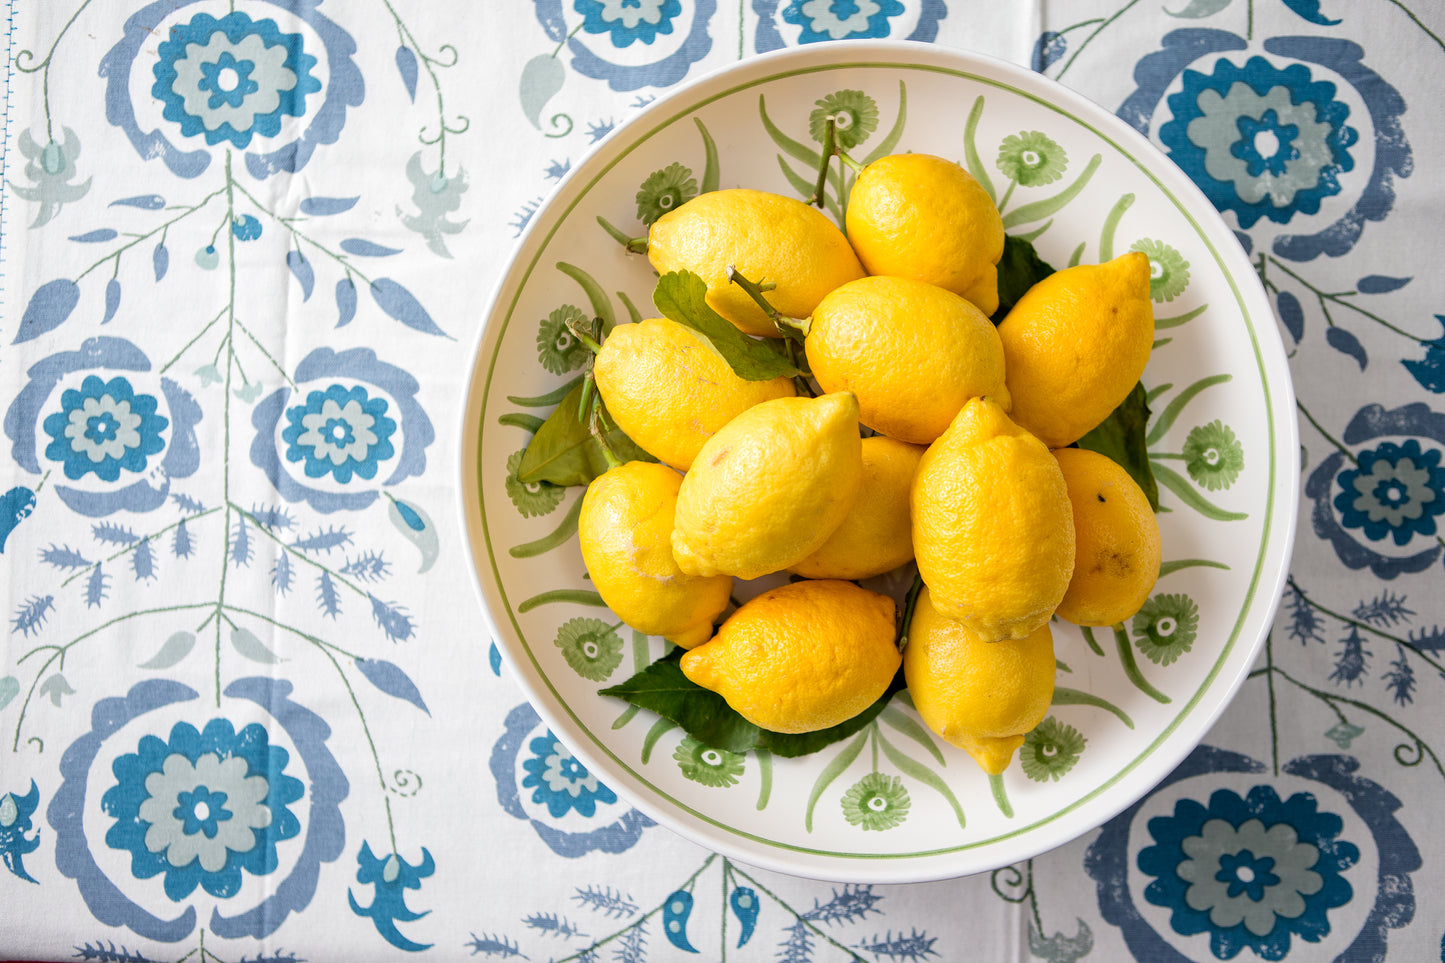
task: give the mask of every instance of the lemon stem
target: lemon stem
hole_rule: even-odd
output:
[[[630,236],[599,215],[596,219],[606,232],[623,246],[628,253],[645,254],[648,250],[648,236]]]
[[[607,437],[607,431],[604,425],[604,416],[602,406],[594,403],[589,411],[587,421],[589,430],[598,443],[609,468],[616,468],[624,463],[612,447]]]
[[[897,642],[897,647],[901,653],[906,648],[911,624],[916,608],[918,599],[924,584],[920,574],[915,573],[909,589],[905,596],[904,605]]]
[[[601,318],[595,316],[584,322],[575,317],[569,317],[564,323],[569,332],[595,355],[601,350],[602,328],[603,323]]]
[[[764,289],[771,289],[772,285],[760,284],[749,279],[736,270],[732,264],[726,268],[726,276],[730,282],[738,285],[766,314],[783,335],[805,337],[811,324],[811,319],[797,319],[782,315],[767,300],[764,295]]]

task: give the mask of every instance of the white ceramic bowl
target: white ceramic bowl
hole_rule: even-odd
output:
[[[461,434],[462,510],[478,587],[493,637],[543,720],[591,773],[657,821],[702,845],[756,866],[835,881],[898,882],[945,878],[989,870],[1038,854],[1096,827],[1146,792],[1196,745],[1245,679],[1272,618],[1286,572],[1297,511],[1299,465],[1293,394],[1271,307],[1233,234],[1193,184],[1141,135],[1101,108],[1045,77],[990,58],[926,44],[848,42],[795,48],[740,62],[660,98],[601,142],[534,215],[494,295],[478,342]],[[749,186],[805,197],[812,183],[810,115],[827,107],[876,124],[850,153],[929,152],[958,160],[991,185],[1011,234],[1027,235],[1053,266],[1101,261],[1136,246],[1155,262],[1158,342],[1143,380],[1152,395],[1149,450],[1160,484],[1165,571],[1139,618],[1090,634],[1056,621],[1059,694],[1048,718],[998,784],[992,784],[966,755],[925,732],[910,707],[896,703],[858,736],[797,759],[709,752],[651,715],[597,693],[663,652],[662,641],[637,636],[593,603],[574,532],[581,489],[509,489],[508,459],[521,451],[563,385],[580,375],[582,354],[565,355],[540,334],[565,305],[628,319],[628,301],[648,317],[654,276],[644,256],[627,254],[598,224],[597,217],[640,236],[639,192],[654,173],[681,164],[698,185]],[[579,675],[562,651],[579,629],[590,629],[601,654]]]

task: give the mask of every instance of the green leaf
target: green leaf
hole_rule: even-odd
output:
[[[1136,384],[1124,401],[1099,425],[1079,439],[1076,446],[1104,454],[1123,467],[1139,485],[1146,496],[1152,509],[1157,513],[1160,507],[1158,487],[1147,449],[1146,434],[1150,412],[1146,392],[1141,383]]]
[[[738,376],[746,380],[761,381],[781,377],[793,377],[803,372],[786,356],[780,339],[759,339],[748,336],[711,308],[706,301],[707,285],[699,276],[689,271],[675,271],[664,275],[659,279],[653,295],[654,303],[664,316],[701,334],[710,341]]]
[[[609,466],[601,445],[579,416],[579,404],[584,385],[580,380],[538,429],[526,449],[517,472],[517,479],[526,485],[544,481],[563,486],[585,485],[607,470]],[[623,461],[655,459],[640,448],[618,428],[614,427],[606,433],[608,442]]]
[[[624,682],[600,690],[602,695],[616,697],[653,712],[674,723],[704,744],[716,749],[741,753],[757,749],[790,758],[810,754],[853,735],[869,724],[884,708],[894,693],[902,688],[901,670],[882,697],[857,716],[830,728],[802,734],[786,734],[763,729],[746,720],[731,707],[722,696],[691,681],[681,672],[680,661],[684,650],[675,648]]]
[[[1030,241],[1015,235],[1005,235],[1003,256],[997,266],[999,306],[992,318],[995,324],[1001,322],[1007,314],[1030,287],[1053,273],[1055,269],[1041,258]]]

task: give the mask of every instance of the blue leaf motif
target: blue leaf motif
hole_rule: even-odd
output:
[[[1042,73],[1050,66],[1063,57],[1067,49],[1067,40],[1065,36],[1055,31],[1046,31],[1037,38],[1031,60],[1031,66],[1034,71]]]
[[[111,240],[117,237],[118,233],[115,229],[103,228],[81,234],[68,237],[69,240],[82,243],[99,243]]]
[[[1201,19],[1215,14],[1229,6],[1232,0],[1190,0],[1186,7],[1177,12],[1165,10],[1170,16],[1193,19]]]
[[[396,530],[416,546],[422,555],[422,563],[417,573],[424,573],[433,565],[439,553],[439,540],[435,528],[427,514],[417,506],[405,501],[392,497],[388,509],[388,516]]]
[[[384,693],[410,703],[429,715],[430,713],[417,687],[402,669],[389,661],[359,657],[354,661],[362,675],[378,689]]]
[[[1276,298],[1278,312],[1280,319],[1297,344],[1302,339],[1304,322],[1303,310],[1297,298],[1291,293],[1287,291],[1279,291]]]
[[[293,249],[287,251],[286,262],[288,267],[301,286],[303,294],[303,302],[309,299],[313,291],[315,279],[314,271],[310,263],[299,251]]]
[[[1336,25],[1340,23],[1340,19],[1332,19],[1327,17],[1321,12],[1319,0],[1282,0],[1293,12],[1312,23],[1324,26]]]
[[[147,581],[156,577],[155,556],[148,537],[139,540],[132,551],[131,562],[136,581]]]
[[[1360,293],[1371,294],[1378,294],[1391,292],[1402,288],[1411,281],[1411,277],[1400,278],[1380,275],[1369,275],[1359,279],[1355,287]]]
[[[393,604],[384,603],[375,596],[369,594],[374,619],[392,641],[405,641],[414,633],[414,626],[410,618]]]
[[[168,249],[163,242],[157,244],[153,252],[152,259],[154,273],[156,281],[162,280],[168,271],[169,261],[169,253]]]
[[[348,238],[341,241],[339,246],[347,253],[355,256],[368,257],[387,257],[402,253],[402,249],[389,247],[361,238]]]
[[[193,549],[192,540],[184,519],[182,519],[175,530],[173,541],[173,554],[178,558],[185,558],[191,556]]]
[[[747,943],[754,931],[759,913],[760,905],[755,890],[750,887],[736,887],[729,896],[729,904],[740,925],[740,932],[736,946],[740,948]]]
[[[334,619],[339,615],[340,609],[339,594],[334,582],[329,573],[324,571],[319,576],[317,585],[318,603],[323,614]]]
[[[337,283],[335,289],[335,298],[338,309],[338,320],[335,326],[339,328],[348,324],[354,319],[357,306],[356,284],[349,278],[342,278]]]
[[[279,656],[262,642],[255,634],[244,628],[238,626],[231,632],[230,641],[233,649],[241,656],[251,661],[263,664],[275,664],[285,660]]]
[[[310,216],[325,216],[338,214],[350,210],[359,200],[359,196],[346,198],[342,197],[309,197],[302,200],[298,206],[300,212]]]
[[[668,896],[664,904],[662,917],[665,936],[671,944],[679,949],[692,953],[700,952],[689,942],[686,932],[686,926],[692,910],[694,901],[692,894],[684,890],[677,890]]]
[[[20,687],[19,681],[16,677],[8,675],[0,679],[0,710],[3,710],[14,698],[19,693]]]
[[[22,316],[13,344],[24,343],[52,330],[68,319],[79,301],[79,285],[68,279],[56,279],[41,285],[32,296]]]
[[[524,67],[519,83],[519,92],[524,115],[534,127],[540,129],[539,119],[545,104],[561,90],[565,80],[565,68],[559,59],[549,54],[540,54],[530,59]]]
[[[110,207],[125,206],[138,208],[146,210],[159,210],[165,206],[164,198],[156,194],[146,194],[121,199],[111,202]]]
[[[98,608],[108,596],[109,577],[104,573],[102,564],[97,564],[91,572],[87,580],[86,591],[86,604],[88,608]]]
[[[104,294],[104,312],[101,324],[107,324],[113,319],[118,309],[121,297],[121,285],[117,278],[111,278],[107,283]]]
[[[186,631],[179,631],[172,634],[155,654],[149,659],[137,665],[143,669],[166,669],[177,665],[192,649],[197,639],[196,634]]]
[[[395,59],[396,65],[408,92],[409,99],[414,102],[415,98],[418,76],[418,62],[415,54],[408,46],[402,45],[396,49]]]
[[[1329,327],[1326,333],[1326,340],[1333,348],[1355,359],[1363,371],[1366,367],[1368,362],[1366,351],[1354,334],[1344,329],[1337,327]]]
[[[371,293],[378,306],[390,317],[420,332],[445,337],[451,337],[436,325],[429,314],[409,290],[397,282],[388,278],[379,278],[371,284]]]

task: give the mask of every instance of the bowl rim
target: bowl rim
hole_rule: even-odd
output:
[[[1251,670],[1275,616],[1288,575],[1298,522],[1300,463],[1294,393],[1283,342],[1275,325],[1263,332],[1252,322],[1275,318],[1268,298],[1235,234],[1195,183],[1141,132],[1082,93],[1044,75],[988,53],[918,41],[842,40],[782,48],[712,69],[668,91],[604,136],[567,172],[529,218],[497,275],[466,359],[465,396],[453,437],[459,439],[457,506],[474,593],[491,640],[517,661],[492,605],[505,604],[486,575],[476,547],[488,539],[479,497],[480,415],[486,395],[482,353],[499,315],[506,314],[527,283],[515,270],[545,246],[550,213],[558,224],[585,195],[579,185],[602,177],[622,157],[627,146],[672,123],[676,117],[748,87],[820,68],[875,67],[926,70],[955,74],[1020,93],[1082,125],[1127,157],[1177,204],[1222,269],[1244,321],[1265,399],[1271,458],[1261,544],[1246,600],[1226,646],[1188,703],[1125,770],[1040,822],[974,843],[905,854],[843,853],[790,845],[726,825],[659,791],[587,732],[575,737],[565,705],[544,680],[517,666],[511,675],[540,719],[588,769],[635,809],[681,836],[745,864],[793,876],[846,883],[883,884],[942,880],[985,872],[1039,855],[1084,835],[1134,805],[1196,748],[1233,700]],[[1259,629],[1251,639],[1241,638],[1245,616],[1257,617]],[[1197,703],[1207,690],[1216,700],[1201,713]],[[1062,818],[1088,804],[1088,820]],[[1008,858],[976,859],[981,846]],[[1168,739],[1182,727],[1189,738]],[[1243,642],[1248,653],[1228,652]]]

